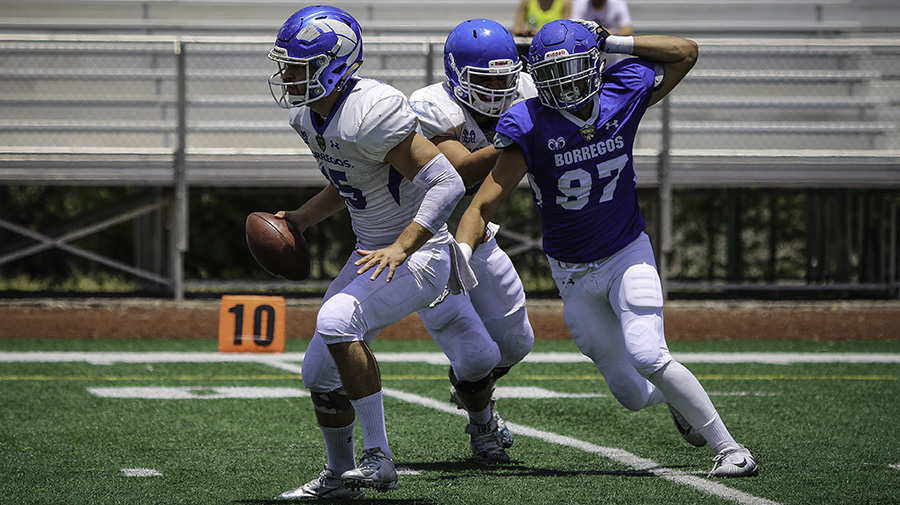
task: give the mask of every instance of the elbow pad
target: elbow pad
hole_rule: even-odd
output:
[[[450,216],[456,205],[465,193],[465,188],[461,178],[455,169],[443,154],[439,154],[430,161],[417,173],[412,182],[417,186],[426,190],[425,195],[414,220],[434,234],[440,229]]]

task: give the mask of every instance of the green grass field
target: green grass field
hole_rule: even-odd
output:
[[[571,341],[538,341],[529,361],[519,364],[500,384],[498,408],[517,436],[509,466],[483,467],[470,463],[465,421],[449,403],[446,366],[401,353],[439,351],[431,341],[375,341],[385,385],[387,426],[396,462],[402,471],[399,490],[388,493],[367,492],[365,500],[374,503],[445,505],[665,504],[670,505],[726,504],[847,505],[900,503],[900,342],[671,342],[672,351],[701,379],[733,434],[753,451],[762,467],[757,477],[741,479],[706,479],[712,456],[708,448],[695,449],[679,437],[663,405],[631,413],[615,402],[593,365],[579,356]],[[300,379],[297,356],[306,342],[289,340],[287,352],[268,361],[222,361],[237,356],[217,354],[215,341],[50,341],[0,340],[0,504],[271,504],[279,493],[314,478],[324,465],[324,447]],[[794,353],[795,362],[759,363],[761,352]],[[566,358],[559,363],[540,359],[552,356]]]

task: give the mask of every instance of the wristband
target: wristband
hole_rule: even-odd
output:
[[[604,48],[603,46],[603,51],[607,53],[631,54],[634,49],[634,36],[621,36],[611,35],[606,38]]]
[[[459,243],[458,245],[461,252],[466,263],[469,263],[473,255],[473,249],[469,244],[465,243]]]

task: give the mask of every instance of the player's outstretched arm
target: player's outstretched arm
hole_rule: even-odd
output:
[[[466,192],[459,175],[444,155],[428,140],[417,133],[413,133],[391,150],[384,159],[405,177],[426,190],[425,196],[414,219],[390,246],[375,251],[357,250],[363,257],[356,261],[359,275],[374,268],[370,278],[375,281],[384,269],[388,271],[386,281],[390,282],[397,266],[401,265],[407,257],[424,245],[444,224],[458,201]]]
[[[687,74],[698,60],[698,46],[695,41],[673,36],[659,35],[633,36],[634,48],[631,54],[646,60],[661,63],[664,69],[663,83],[654,91],[650,101],[651,105],[663,99]]]
[[[497,210],[515,189],[527,172],[527,165],[521,149],[515,144],[502,150],[496,164],[487,177],[462,217],[456,233],[456,240],[461,245],[466,244],[470,251],[474,250],[483,238],[485,227]]]
[[[500,152],[492,145],[471,152],[457,139],[450,137],[437,137],[431,140],[447,158],[461,176],[465,187],[469,188],[483,181],[494,166]]]

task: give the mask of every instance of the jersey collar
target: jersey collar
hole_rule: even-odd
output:
[[[559,110],[560,114],[579,128],[585,125],[595,125],[601,112],[599,92],[594,94],[591,99],[592,103],[592,111],[591,115],[587,120],[583,120],[566,110]]]
[[[341,95],[330,111],[328,117],[323,120],[310,109],[309,111],[311,123],[318,134],[323,134],[337,113],[352,91],[358,81],[355,77],[350,80],[341,92]]]

